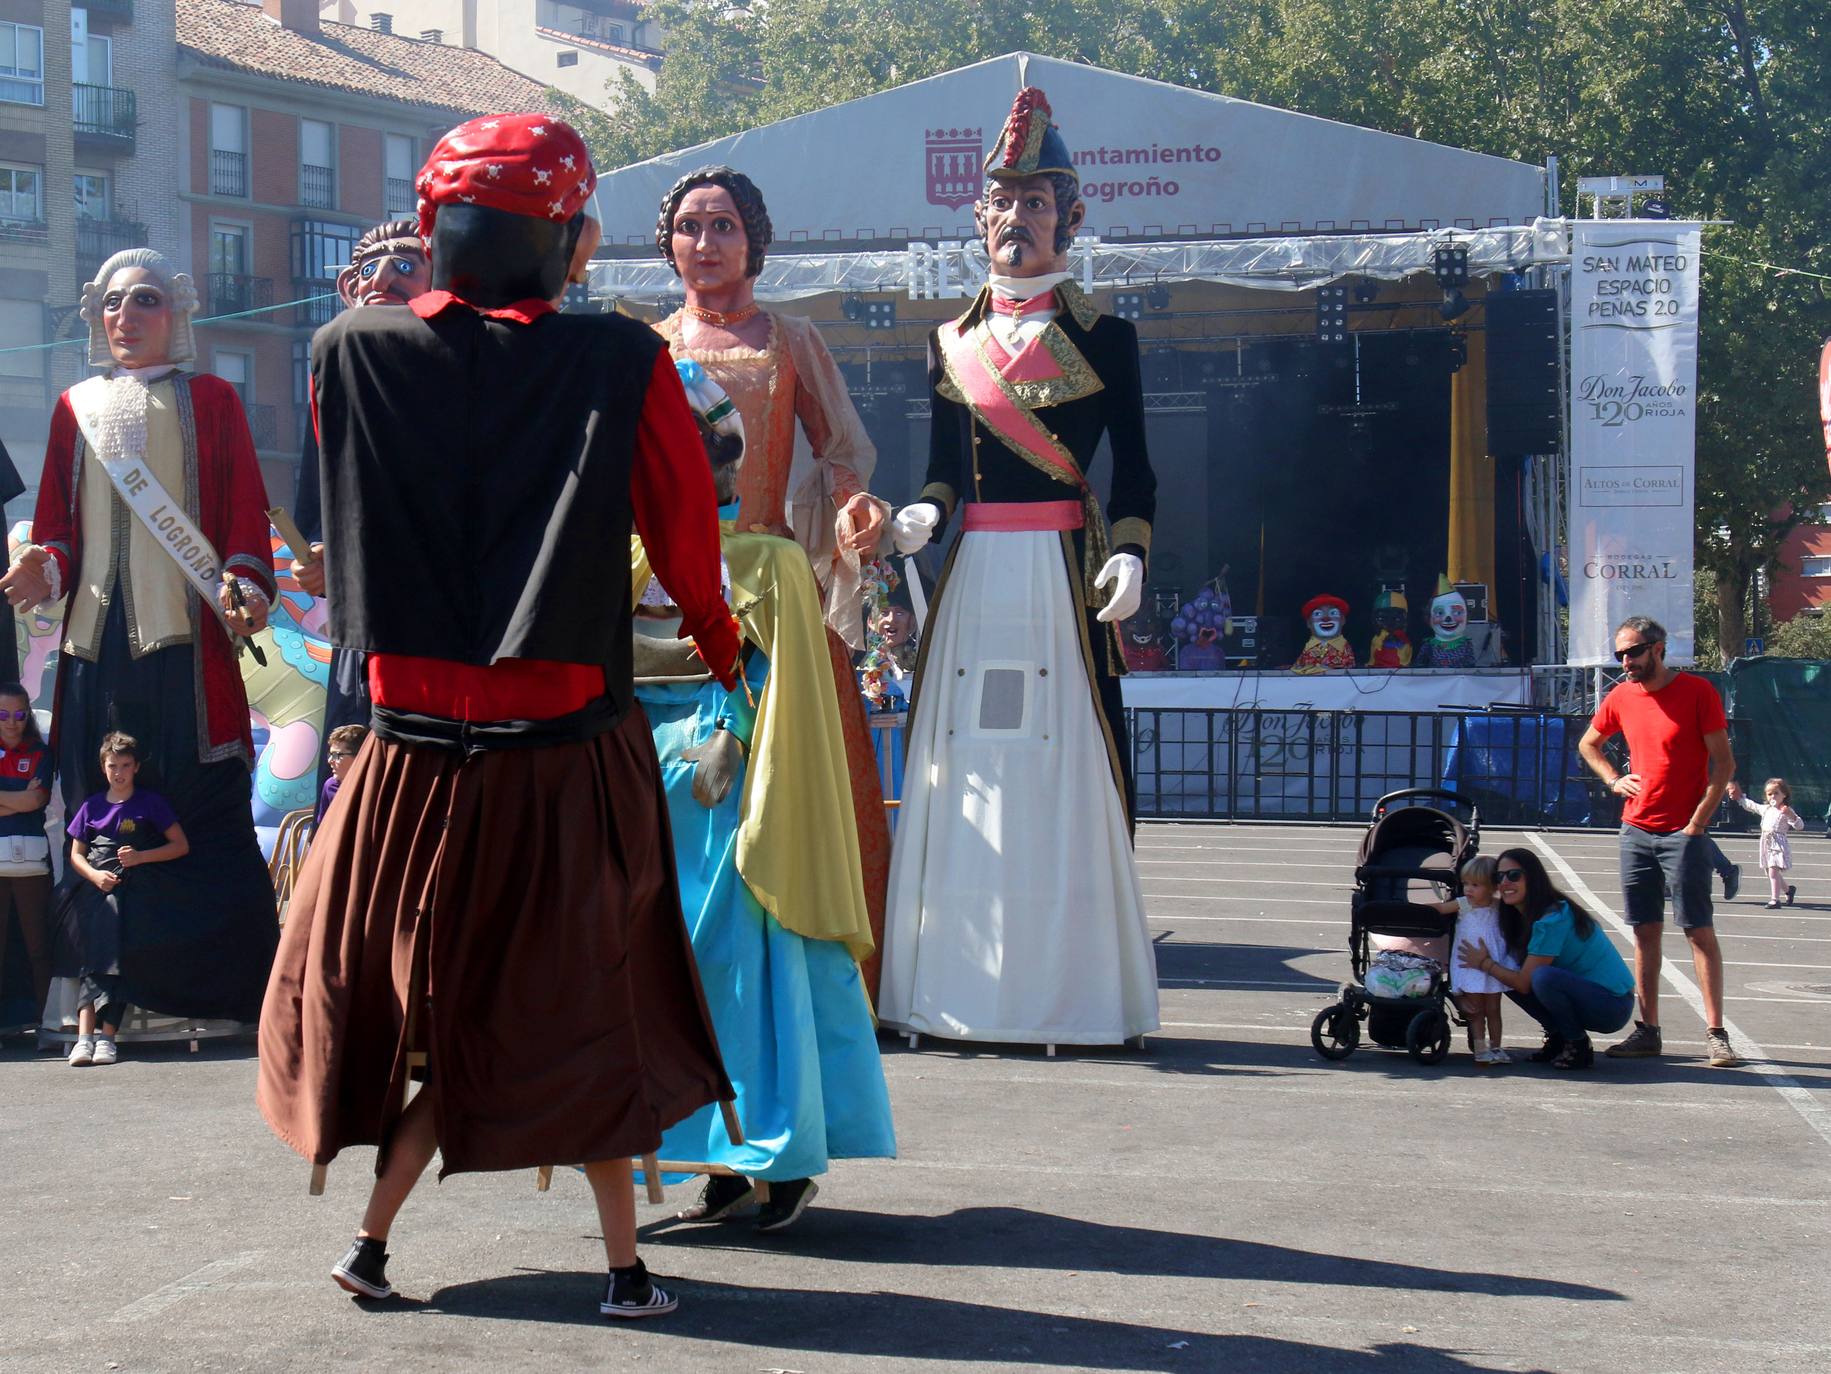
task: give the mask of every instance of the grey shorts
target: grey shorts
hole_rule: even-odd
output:
[[[1625,823],[1620,830],[1620,871],[1628,924],[1636,926],[1663,922],[1667,895],[1671,898],[1674,924],[1683,930],[1713,926],[1711,884],[1710,843],[1706,835],[1691,836],[1682,831],[1658,834]]]

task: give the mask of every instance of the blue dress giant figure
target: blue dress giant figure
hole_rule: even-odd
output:
[[[770,1185],[756,1222],[763,1231],[781,1230],[799,1218],[833,1157],[893,1157],[894,1135],[872,1011],[858,963],[872,952],[840,718],[829,693],[813,689],[830,677],[819,591],[804,553],[790,540],[734,529],[736,476],[742,453],[742,425],[729,400],[694,362],[681,362],[681,374],[700,418],[720,497],[728,596],[746,644],[742,683],[730,692],[708,677],[687,642],[675,639],[676,613],[638,550],[637,691],[652,728],[666,790],[683,906],[703,985],[736,1097],[745,1142],[733,1146],[719,1113],[707,1107],[665,1133],[661,1159],[718,1167],[684,1220],[729,1220],[757,1198],[756,1180]]]

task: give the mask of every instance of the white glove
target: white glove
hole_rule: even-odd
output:
[[[919,502],[903,507],[892,519],[892,539],[897,553],[907,556],[915,554],[929,543],[942,517],[941,509],[930,502]]]
[[[1134,554],[1118,553],[1110,557],[1095,580],[1095,588],[1104,588],[1110,583],[1116,583],[1106,606],[1097,613],[1097,619],[1102,622],[1128,619],[1136,613],[1141,603],[1144,584],[1144,565],[1142,560]]]

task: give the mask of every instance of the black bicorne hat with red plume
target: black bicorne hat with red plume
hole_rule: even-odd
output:
[[[1006,122],[984,166],[985,175],[996,177],[1023,177],[1047,173],[1075,174],[1071,155],[1058,127],[1052,121],[1052,111],[1045,94],[1039,87],[1025,87],[1017,94]]]

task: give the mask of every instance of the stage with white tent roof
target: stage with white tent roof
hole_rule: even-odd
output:
[[[1559,659],[1552,555],[1562,498],[1560,319],[1550,281],[1570,252],[1548,169],[1031,54],[1014,53],[622,168],[599,181],[606,244],[591,269],[591,296],[648,319],[679,303],[680,285],[654,245],[656,207],[681,174],[710,164],[734,165],[762,187],[777,234],[756,295],[817,320],[881,454],[873,490],[898,503],[922,487],[927,445],[926,335],[978,289],[987,266],[971,222],[984,157],[1018,88],[1043,87],[1080,174],[1088,212],[1070,264],[1101,308],[1135,319],[1140,334],[1150,448],[1161,486],[1150,589],[1167,613],[1224,570],[1237,627],[1225,648],[1241,669],[1129,676],[1128,704],[1276,708],[1330,701],[1412,710],[1525,704],[1532,686],[1519,668],[1451,674],[1367,670],[1324,683],[1281,672],[1303,641],[1299,605],[1321,591],[1350,602],[1349,640],[1364,657],[1374,594],[1401,587],[1412,601],[1414,643],[1429,632],[1421,616],[1440,574],[1481,589],[1516,663]],[[1319,330],[1317,287],[1350,286],[1347,337],[1331,342]],[[1536,407],[1538,446],[1489,445],[1488,425],[1512,424],[1523,394]],[[1442,248],[1465,252],[1467,278],[1452,309],[1435,271]],[[1531,363],[1523,393],[1515,364]]]

